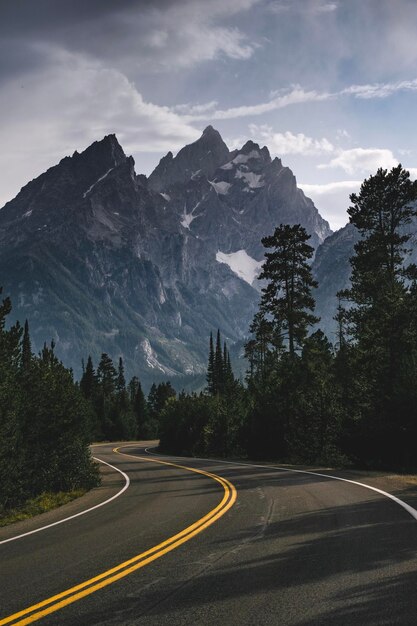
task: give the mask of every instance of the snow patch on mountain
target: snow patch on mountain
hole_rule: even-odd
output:
[[[260,156],[259,152],[256,150],[252,150],[250,153],[246,154],[238,154],[232,161],[232,163],[237,164],[243,164],[247,163],[250,159],[257,158],[261,157]]]
[[[194,215],[194,211],[199,207],[202,201],[206,198],[207,194],[204,194],[203,199],[198,202],[197,203],[189,213],[186,212],[186,205],[184,205],[184,210],[182,216],[181,214],[182,219],[180,223],[185,228],[190,229],[190,225],[194,219],[198,218],[202,214]]]
[[[107,175],[115,168],[110,168],[109,170],[94,183],[83,193],[83,198],[87,198],[86,197],[92,190],[97,184],[107,177]]]
[[[256,174],[253,172],[244,172],[238,169],[235,174],[235,178],[240,178],[244,179],[250,189],[254,189],[264,187],[265,183],[263,180],[263,174]]]
[[[171,198],[170,197],[168,194],[164,193],[160,193],[161,196],[168,202],[169,202]]]
[[[157,369],[166,374],[167,372],[166,367],[165,369],[158,360],[156,354],[151,345],[149,339],[146,338],[141,341],[141,347],[143,351],[147,365],[152,369]]]
[[[239,277],[251,285],[257,277],[263,264],[263,261],[256,261],[255,259],[248,255],[246,251],[242,249],[232,253],[224,253],[219,250],[216,254],[216,259],[219,263],[223,263],[229,266],[232,271]]]
[[[218,182],[212,181],[208,181],[209,183],[214,189],[218,195],[226,195],[228,192],[231,186],[231,184],[227,182],[223,181]]]

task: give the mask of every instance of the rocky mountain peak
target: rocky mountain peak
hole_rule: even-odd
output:
[[[91,351],[95,363],[103,350],[116,358],[121,354],[129,371],[149,378],[205,372],[207,339],[211,330],[219,327],[231,343],[244,339],[259,297],[255,278],[263,259],[262,237],[273,232],[278,223],[301,223],[312,236],[311,244],[316,246],[331,232],[314,205],[297,187],[295,177],[278,159],[271,160],[268,149],[250,140],[240,149],[230,152],[218,131],[209,125],[197,140],[181,149],[175,157],[171,151],[162,158],[150,177],[135,173],[133,157],[127,157],[114,134],[108,135],[80,153],[76,151],[27,185],[0,213],[0,270],[4,278],[4,289],[12,298],[17,319],[29,318],[34,345],[39,348],[48,337],[54,337],[58,355],[79,372],[80,360]]]
[[[174,159],[171,152],[167,154],[151,174],[149,178],[149,184],[150,188],[156,191],[161,192],[169,190],[173,185],[185,183],[194,176],[202,175],[210,178],[214,173],[216,169],[228,160],[230,153],[219,132],[209,125],[204,131],[199,139],[192,143],[187,145],[179,151]]]

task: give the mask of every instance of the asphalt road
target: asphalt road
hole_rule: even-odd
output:
[[[417,521],[395,502],[365,488],[321,476],[190,459],[147,458],[143,445],[119,448],[129,457],[113,452],[114,443],[95,447],[94,455],[125,472],[131,485],[118,497],[103,506],[68,521],[12,541],[4,540],[72,515],[115,495],[125,484],[126,478],[107,467],[105,487],[56,511],[0,531],[0,624],[28,624],[34,621],[47,625],[73,626],[143,624],[148,626],[179,625],[301,625],[345,624],[350,626],[398,624],[402,626],[417,624]],[[161,459],[215,474],[229,481],[238,490],[236,503],[232,485],[209,476],[153,461]]]

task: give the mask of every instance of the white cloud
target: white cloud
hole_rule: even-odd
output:
[[[201,104],[195,104],[187,103],[175,105],[172,110],[180,114],[191,115],[204,113],[215,109],[218,104],[217,100]]]
[[[265,102],[254,104],[215,110],[211,107],[185,116],[187,122],[206,120],[223,120],[262,115],[277,110],[293,105],[324,101],[349,96],[360,99],[379,99],[388,97],[400,91],[417,91],[417,79],[407,81],[403,81],[395,83],[384,83],[357,85],[352,85],[338,92],[322,92],[315,90],[305,90],[301,85],[295,85],[289,89],[271,92],[271,99]]]
[[[333,96],[325,92],[321,93],[314,90],[310,91],[305,91],[301,86],[295,86],[289,90],[276,96],[269,101],[252,105],[245,105],[222,110],[217,110],[206,114],[186,116],[187,121],[198,121],[207,119],[220,120],[233,119],[243,117],[260,115],[295,104],[327,100]]]
[[[313,10],[317,13],[331,13],[337,10],[339,5],[335,2],[328,2],[321,4],[319,3]]]
[[[301,2],[297,2],[294,0],[281,1],[283,0],[269,3],[267,9],[272,13],[281,14],[279,13],[293,12],[301,14],[316,15],[328,13],[332,13],[338,9],[338,2],[324,2],[321,0],[304,0]]]
[[[358,180],[347,180],[321,184],[315,184],[299,183],[298,187],[302,188],[306,195],[322,196],[334,194],[336,192],[345,191],[349,193],[356,190],[360,188],[362,181]]]
[[[316,155],[332,153],[334,151],[334,147],[326,138],[316,139],[307,136],[302,133],[295,134],[289,131],[282,133],[274,132],[270,126],[266,125],[249,124],[249,128],[252,135],[258,141],[264,141],[270,150],[274,153],[280,155],[294,154],[309,155]]]
[[[401,81],[393,83],[380,83],[357,85],[352,85],[341,91],[339,95],[352,95],[357,98],[363,99],[386,98],[397,92],[404,91],[417,91],[417,79],[412,79],[414,80]]]
[[[55,64],[27,76],[23,90],[19,80],[9,83],[7,89],[0,91],[0,116],[2,120],[1,143],[9,148],[0,152],[0,168],[2,175],[0,206],[18,192],[19,188],[67,154],[82,149],[95,140],[100,139],[106,134],[115,132],[127,153],[144,152],[162,152],[178,149],[197,138],[201,133],[188,124],[176,113],[166,107],[147,102],[128,79],[116,70],[104,68],[100,64],[86,61],[79,56],[54,50]]]
[[[338,155],[332,159],[329,163],[317,165],[319,169],[340,168],[349,174],[360,173],[368,173],[376,171],[380,167],[390,169],[399,163],[389,149],[365,148],[355,148],[352,149],[340,151]]]
[[[347,209],[350,205],[349,194],[359,191],[362,181],[360,180],[347,180],[321,184],[312,184],[300,183],[299,187],[303,190],[306,195],[312,199],[322,216],[329,221],[331,228],[335,230],[344,226],[348,221]]]

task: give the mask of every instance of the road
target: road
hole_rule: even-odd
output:
[[[67,521],[8,542],[10,538],[76,514],[118,493],[126,484],[126,477],[106,466],[107,487],[44,516],[0,530],[0,625],[38,623],[63,626],[118,625],[290,625],[337,624],[356,625],[417,625],[417,521],[405,509],[383,495],[360,486],[317,475],[278,471],[273,468],[147,455],[143,444],[121,446],[118,453],[113,451],[114,444],[95,446],[93,455],[121,470],[131,480],[127,489],[110,502]],[[158,459],[189,467],[189,469],[158,463]],[[222,478],[193,472],[193,468]]]

